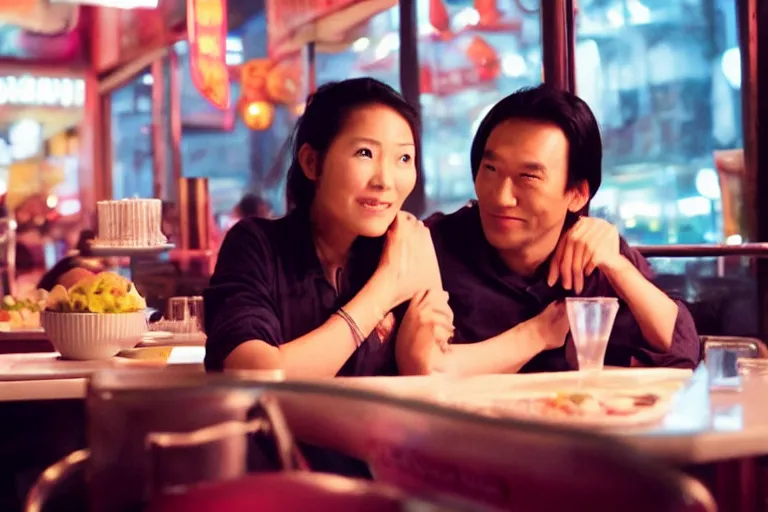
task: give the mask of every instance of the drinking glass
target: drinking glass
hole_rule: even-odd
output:
[[[605,297],[582,298],[566,298],[566,307],[571,333],[577,353],[579,371],[600,372],[603,368],[607,345],[619,307],[618,298]]]
[[[204,328],[203,298],[198,295],[193,297],[173,297],[169,299],[168,316],[170,321],[177,322],[184,327],[183,332],[201,332]]]

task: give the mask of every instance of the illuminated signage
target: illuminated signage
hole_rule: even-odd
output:
[[[188,35],[190,46],[190,55],[191,71],[193,82],[201,93],[213,105],[222,110],[228,109],[230,105],[230,92],[229,71],[226,62],[227,10],[227,4],[225,0],[188,0]]]
[[[0,105],[27,106],[46,106],[64,108],[72,108],[83,107],[85,100],[85,84],[84,79],[43,77],[28,75],[20,76],[0,76]]]

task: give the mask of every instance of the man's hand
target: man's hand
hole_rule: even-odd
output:
[[[585,277],[591,275],[596,268],[605,271],[620,265],[624,259],[619,250],[619,236],[617,228],[611,224],[601,219],[586,217],[581,217],[572,228],[562,235],[551,261],[547,282],[552,287],[559,279],[564,289],[569,290],[573,289],[578,295],[583,290]]]

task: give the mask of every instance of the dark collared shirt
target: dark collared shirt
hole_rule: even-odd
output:
[[[431,231],[440,266],[444,287],[449,294],[456,329],[455,342],[464,343],[480,342],[496,336],[537,315],[550,303],[575,294],[562,288],[559,283],[552,287],[547,284],[548,261],[542,265],[533,276],[525,278],[510,271],[484,237],[477,207],[465,207],[452,214],[440,218],[431,223]],[[647,343],[626,303],[621,301],[606,353],[605,365],[630,367],[632,357],[647,366],[694,368],[700,358],[700,343],[692,317],[683,303],[677,299],[678,310],[671,351],[662,354]],[[560,371],[577,369],[576,353],[569,335],[566,343],[562,348],[541,352],[522,368],[522,372]],[[585,288],[580,296],[591,297],[601,296],[618,297],[616,292],[603,273],[596,271],[585,280]],[[646,260],[622,239],[620,245],[620,252],[631,261],[647,279],[651,279],[652,272]]]
[[[207,336],[205,364],[208,370],[221,370],[225,359],[237,346],[249,340],[260,340],[277,347],[296,339],[321,326],[340,307],[357,294],[370,278],[378,265],[384,239],[359,238],[353,245],[345,270],[339,275],[339,294],[325,277],[313,243],[307,214],[297,211],[283,218],[270,220],[252,217],[242,220],[229,231],[222,245],[210,286],[204,293],[205,321]],[[395,329],[380,338],[381,329],[376,329],[351,356],[337,374],[343,376],[397,375],[394,351]],[[400,308],[395,316],[400,319]]]

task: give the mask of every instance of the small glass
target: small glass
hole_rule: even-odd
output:
[[[603,368],[607,345],[619,307],[618,298],[608,297],[600,297],[584,298],[576,297],[574,298],[566,298],[566,307],[571,333],[577,353],[579,371],[600,372]]]
[[[168,320],[184,326],[183,332],[199,332],[204,330],[203,298],[198,295],[193,297],[174,297],[169,299],[168,312]]]

